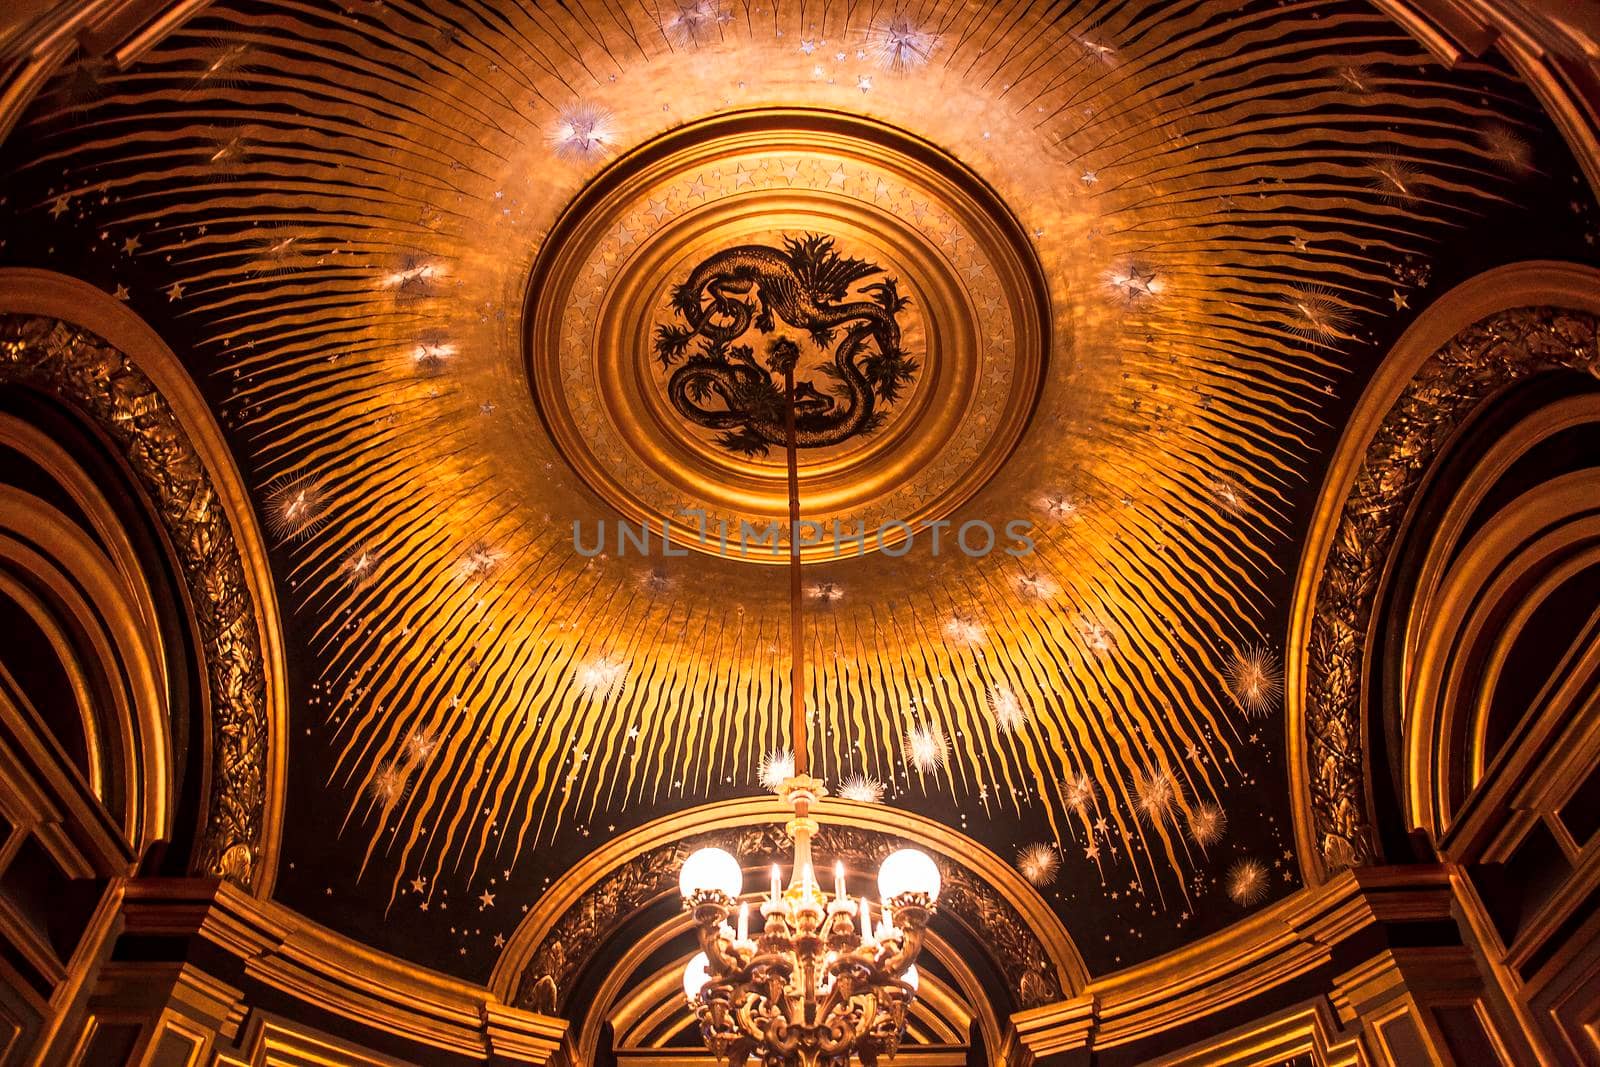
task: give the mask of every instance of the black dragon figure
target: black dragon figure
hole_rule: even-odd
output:
[[[796,444],[806,449],[833,445],[877,429],[920,367],[902,348],[898,314],[909,305],[892,277],[861,287],[862,299],[850,299],[851,287],[884,271],[872,263],[838,254],[832,237],[809,234],[799,238],[783,237],[783,250],[761,245],[739,245],[707,257],[673,293],[670,301],[677,321],[656,326],[654,353],[672,373],[666,389],[673,408],[694,424],[717,431],[717,444],[747,456],[766,455],[770,446],[783,446],[786,439],[784,375],[796,371],[802,344],[779,331],[779,319],[828,354],[817,370],[833,380],[824,392],[809,379],[795,381]],[[764,367],[750,344],[739,343],[752,327],[766,337]]]

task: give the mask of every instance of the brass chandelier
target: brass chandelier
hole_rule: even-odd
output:
[[[721,848],[702,848],[688,857],[680,874],[680,892],[696,923],[701,951],[686,966],[683,988],[699,1020],[704,1041],[717,1059],[742,1067],[753,1057],[766,1067],[847,1067],[853,1055],[868,1067],[897,1050],[918,982],[915,964],[941,886],[938,868],[924,852],[905,848],[886,857],[878,872],[879,905],[847,894],[843,866],[837,863],[832,897],[818,885],[810,844],[819,827],[812,810],[827,792],[822,782],[808,775],[802,623],[794,359],[784,361],[790,534],[791,676],[791,730],[794,743],[794,774],[777,790],[794,812],[786,827],[795,850],[787,887],[774,864],[770,891],[759,906],[760,930],[751,931],[749,902],[739,902],[744,876],[739,860]],[[729,925],[737,907],[737,927]]]

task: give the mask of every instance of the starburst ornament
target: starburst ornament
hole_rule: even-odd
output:
[[[1260,902],[1267,895],[1268,881],[1268,872],[1264,864],[1253,858],[1245,858],[1236,862],[1228,871],[1225,880],[1226,893],[1238,905],[1247,907]]]
[[[1007,734],[1014,733],[1031,719],[1031,710],[1008,685],[994,685],[988,689],[988,703],[996,724],[1000,731]]]
[[[1422,175],[1415,167],[1403,161],[1385,158],[1370,166],[1372,188],[1385,200],[1391,203],[1402,204],[1411,202],[1419,198]]]
[[[261,277],[289,270],[301,263],[303,256],[302,239],[297,235],[275,227],[265,228],[254,241],[249,270],[254,277]]]
[[[576,104],[562,111],[548,132],[547,139],[556,156],[571,160],[588,160],[604,155],[616,144],[616,135],[611,115],[605,109],[589,104]]]
[[[390,761],[384,761],[378,768],[368,787],[369,792],[374,800],[386,807],[392,806],[403,798],[408,784],[408,772],[400,764]]]
[[[1093,778],[1084,773],[1078,773],[1061,782],[1059,788],[1062,801],[1066,808],[1080,814],[1095,804],[1097,788]]]
[[[670,43],[677,47],[694,49],[718,36],[722,25],[731,20],[731,15],[712,0],[690,3],[679,0],[675,10],[661,21],[662,31]]]
[[[948,741],[942,727],[936,723],[918,724],[908,729],[903,740],[904,755],[908,763],[921,774],[931,773],[943,767],[948,757]]]
[[[1200,847],[1205,849],[1219,841],[1226,833],[1227,820],[1225,812],[1216,804],[1208,802],[1201,802],[1189,813],[1188,820],[1189,837]]]
[[[1334,74],[1342,87],[1353,94],[1364,95],[1372,91],[1376,82],[1376,74],[1369,66],[1356,64],[1350,64],[1339,67]]]
[[[883,66],[894,71],[904,71],[925,65],[931,58],[940,41],[938,35],[920,28],[907,17],[896,15],[882,26],[868,30],[868,37],[874,52]]]
[[[1018,590],[1021,595],[1035,599],[1048,600],[1056,594],[1057,588],[1052,580],[1040,574],[1030,572],[1022,575],[1018,580]]]
[[[1262,718],[1274,711],[1282,694],[1282,677],[1277,658],[1271,651],[1263,647],[1253,646],[1234,651],[1227,667],[1227,680],[1230,693],[1243,711],[1251,718]]]
[[[1111,630],[1098,620],[1088,616],[1081,616],[1077,621],[1076,628],[1081,640],[1091,653],[1099,655],[1111,652],[1115,647],[1115,640]]]
[[[470,546],[458,562],[456,570],[459,577],[466,581],[480,581],[491,575],[498,567],[500,560],[499,554],[486,542],[480,541]]]
[[[414,366],[420,373],[431,373],[442,370],[458,351],[457,347],[440,335],[430,333],[420,337],[412,349],[411,355]]]
[[[246,163],[250,150],[250,141],[242,131],[218,129],[210,132],[201,150],[208,165],[225,174],[238,172]]]
[[[1077,42],[1087,55],[1108,66],[1116,64],[1116,51],[1115,47],[1103,41],[1085,37],[1076,37]]]
[[[1105,278],[1111,293],[1130,305],[1142,302],[1157,296],[1164,290],[1164,283],[1159,279],[1154,271],[1134,265],[1112,270]]]
[[[1233,482],[1218,478],[1210,483],[1209,494],[1213,502],[1222,512],[1235,516],[1241,515],[1247,510],[1248,496]]]
[[[372,549],[365,547],[358,547],[346,557],[341,569],[344,578],[351,588],[359,590],[369,587],[376,578],[379,560],[377,555]]]
[[[383,276],[380,280],[381,287],[408,296],[428,296],[445,273],[441,265],[427,257],[415,254],[404,256],[396,269]]]
[[[268,488],[266,495],[266,513],[268,526],[274,537],[282,542],[311,535],[327,517],[327,498],[319,483],[309,476],[294,475],[280,480]]]
[[[605,697],[616,691],[625,679],[627,668],[625,663],[606,657],[601,657],[584,663],[577,669],[575,681],[579,692],[588,697]]]
[[[758,780],[764,789],[776,792],[787,781],[794,776],[795,770],[794,757],[788,748],[771,750],[764,755],[760,763]]]
[[[822,581],[811,586],[809,592],[812,598],[821,602],[830,604],[842,599],[844,594],[842,589],[835,583],[831,581]]]
[[[254,57],[250,46],[246,43],[215,40],[209,43],[214,53],[197,74],[192,90],[197,90],[207,85],[231,87],[242,83],[246,74],[254,67]]]
[[[439,742],[437,735],[427,730],[414,730],[406,739],[406,751],[409,758],[415,762],[419,763],[427,761],[437,749]]]
[[[955,615],[945,621],[941,630],[947,639],[957,644],[970,646],[980,644],[985,640],[985,630],[976,620],[964,615]]]
[[[1163,768],[1136,768],[1131,782],[1134,807],[1140,816],[1152,825],[1159,825],[1169,820],[1173,814],[1179,795],[1179,786],[1172,774]]]
[[[1079,503],[1073,498],[1064,494],[1052,494],[1041,496],[1036,503],[1039,508],[1052,519],[1064,520],[1075,516],[1079,510]]]
[[[1324,345],[1335,340],[1348,339],[1355,319],[1349,307],[1328,290],[1315,286],[1305,286],[1291,291],[1286,298],[1287,325],[1291,332],[1305,340]]]
[[[841,785],[839,792],[841,799],[863,803],[881,803],[885,793],[885,787],[883,783],[869,776],[857,774],[845,779]]]
[[[1036,887],[1045,887],[1055,882],[1060,866],[1060,855],[1053,845],[1045,843],[1033,843],[1019,850],[1016,860],[1016,866],[1028,882]]]
[[[1488,126],[1483,132],[1481,138],[1485,149],[1497,164],[1512,174],[1520,174],[1534,169],[1534,160],[1532,147],[1526,139],[1509,127],[1499,124]]]

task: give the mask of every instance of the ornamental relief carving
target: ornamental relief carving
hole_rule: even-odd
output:
[[[170,406],[148,377],[126,355],[90,332],[54,318],[0,313],[0,381],[29,387],[55,396],[97,425],[116,446],[150,499],[176,553],[199,632],[211,708],[211,761],[205,825],[200,830],[195,870],[250,888],[256,872],[263,826],[268,728],[264,664],[254,606],[233,532],[204,465]]]
[[[676,895],[678,873],[687,857],[698,848],[716,845],[740,857],[782,855],[792,846],[781,825],[772,824],[698,835],[644,852],[612,871],[560,917],[535,950],[515,987],[515,1007],[547,1014],[560,1014],[574,981],[605,942],[629,916],[665,895]],[[1062,999],[1062,987],[1044,947],[1013,907],[967,869],[938,856],[942,882],[940,914],[957,919],[987,951],[992,962],[1005,977],[1011,997],[1019,1007],[1033,1007]],[[886,835],[854,828],[824,825],[813,842],[818,853],[842,861],[850,870],[873,870],[892,852],[910,843]]]
[[[1318,583],[1309,637],[1306,706],[1306,755],[1315,841],[1327,873],[1379,859],[1368,808],[1363,741],[1364,650],[1384,570],[1418,486],[1451,435],[1489,397],[1517,381],[1543,371],[1571,368],[1600,376],[1600,320],[1586,313],[1555,308],[1527,307],[1497,312],[1462,331],[1421,366],[1374,435],[1344,507]]]

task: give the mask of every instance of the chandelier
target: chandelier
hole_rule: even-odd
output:
[[[680,873],[680,892],[695,921],[701,950],[686,966],[683,988],[698,1018],[704,1040],[715,1057],[737,1067],[754,1058],[765,1067],[847,1067],[853,1055],[868,1067],[897,1050],[919,981],[915,964],[941,886],[938,868],[926,854],[910,848],[894,852],[879,866],[877,907],[867,896],[849,897],[842,863],[835,865],[832,897],[818,885],[810,844],[819,827],[812,810],[826,793],[823,783],[808,774],[802,622],[794,362],[779,364],[785,379],[790,538],[791,720],[795,773],[777,791],[794,812],[786,827],[795,849],[786,887],[776,864],[753,930],[749,902],[741,902],[743,872],[738,859],[720,848],[702,848],[688,857]]]

